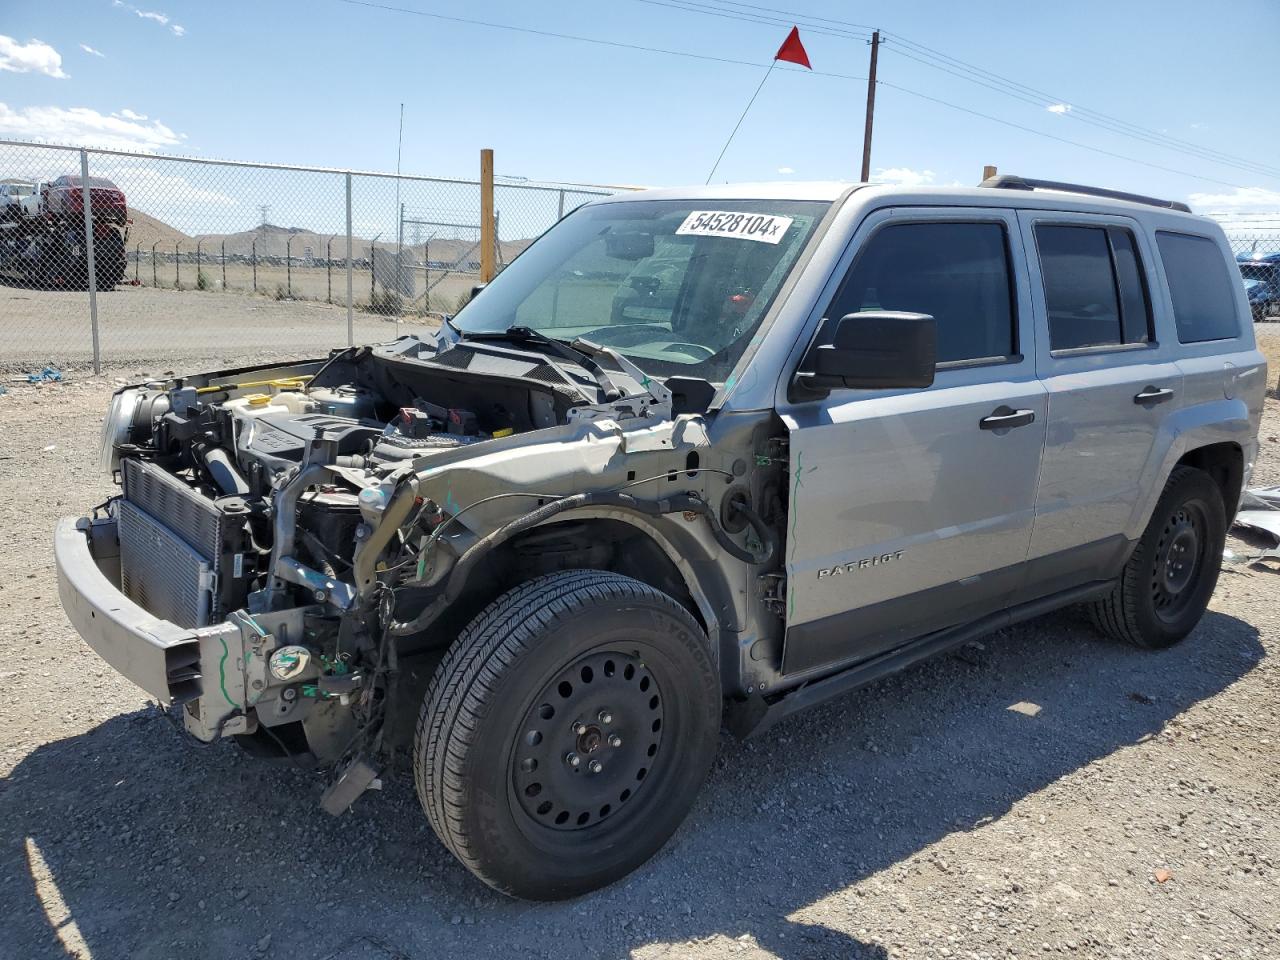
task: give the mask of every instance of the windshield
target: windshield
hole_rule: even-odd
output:
[[[557,224],[501,273],[475,302],[463,309],[453,323],[464,333],[500,332],[516,325],[559,339],[584,338],[622,353],[656,376],[682,374],[722,382],[742,354],[829,203],[808,201],[665,200],[613,202],[584,207]]]

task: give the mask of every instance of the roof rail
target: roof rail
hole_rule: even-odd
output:
[[[984,188],[1024,190],[1045,189],[1114,199],[1190,213],[1189,205],[1179,201],[1165,200],[1131,193],[1084,185],[1053,181],[1032,179],[1009,175],[998,175],[984,180],[979,186]]]

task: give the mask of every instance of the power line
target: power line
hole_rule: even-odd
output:
[[[764,63],[681,51],[519,26],[497,22],[441,14],[366,0],[338,0],[349,5],[445,21],[615,48],[627,49],[678,57],[758,68],[768,66]],[[889,81],[879,80],[879,84],[936,104],[1067,145],[1197,180],[1238,189],[1246,189],[1242,185],[1150,162],[1052,134],[937,98]],[[866,81],[867,77],[824,71],[781,68],[787,71],[841,80]]]
[[[1241,185],[1147,161],[1037,130],[1018,123],[997,117],[934,97],[889,81],[879,80],[880,85],[894,89],[909,95],[997,123],[1027,132],[1059,142],[1115,158],[1187,177],[1236,189],[1248,189]]]
[[[891,51],[925,65],[1038,106],[1070,102],[1065,99],[967,62],[890,31],[883,31],[886,35],[919,56],[914,56],[890,46]],[[1101,112],[1071,104],[1066,116],[1154,145],[1246,171],[1275,177],[1280,176],[1280,168],[1275,167],[1168,135]],[[826,26],[810,26],[809,29],[862,28],[866,25],[734,0],[704,0],[695,4],[703,8],[734,7],[817,21]]]
[[[655,47],[518,26],[504,23],[441,14],[366,0],[338,0],[345,4],[449,22],[490,28],[545,37],[581,42],[607,47],[633,50],[712,62],[754,67],[760,67],[766,64],[749,61]]]
[[[841,38],[870,40],[870,32],[853,32],[841,29],[837,30],[802,21],[798,22],[771,16],[724,11],[695,0],[635,0],[641,3],[734,20],[772,26],[799,26],[811,33]]]

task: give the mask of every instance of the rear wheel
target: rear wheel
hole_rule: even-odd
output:
[[[438,837],[480,879],[508,895],[540,900],[566,899],[611,883],[639,866],[662,846],[685,817],[715,753],[720,721],[720,686],[705,634],[676,600],[638,581],[608,572],[568,571],[539,578],[502,595],[472,622],[446,656],[428,689],[415,734],[415,778],[420,800]]]
[[[1093,604],[1094,623],[1107,635],[1147,648],[1166,648],[1184,638],[1197,625],[1207,607],[1218,578],[1226,531],[1225,506],[1218,486],[1206,473],[1190,467],[1177,467],[1169,477],[1148,526],[1110,594]]]

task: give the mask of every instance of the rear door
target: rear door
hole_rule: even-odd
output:
[[[1048,393],[1047,437],[1036,501],[1026,583],[1016,599],[1029,600],[1086,582],[1114,577],[1128,550],[1125,532],[1136,503],[1142,502],[1154,463],[1157,434],[1164,420],[1182,403],[1182,380],[1173,343],[1157,337],[1150,290],[1159,289],[1153,267],[1156,258],[1140,225],[1129,217],[1022,210],[1019,218],[1029,262],[1038,331],[1035,365]]]
[[[788,608],[782,670],[792,677],[872,657],[922,635],[1002,609],[1022,576],[1030,535],[1046,408],[1044,389],[1036,377],[1027,284],[1015,266],[1024,260],[1015,216],[1007,210],[904,208],[876,211],[865,220],[825,301],[824,317],[831,320],[869,310],[903,310],[931,314],[937,319],[939,366],[931,388],[903,390],[834,389],[825,399],[780,404],[779,411],[790,430],[792,490],[787,538]]]

